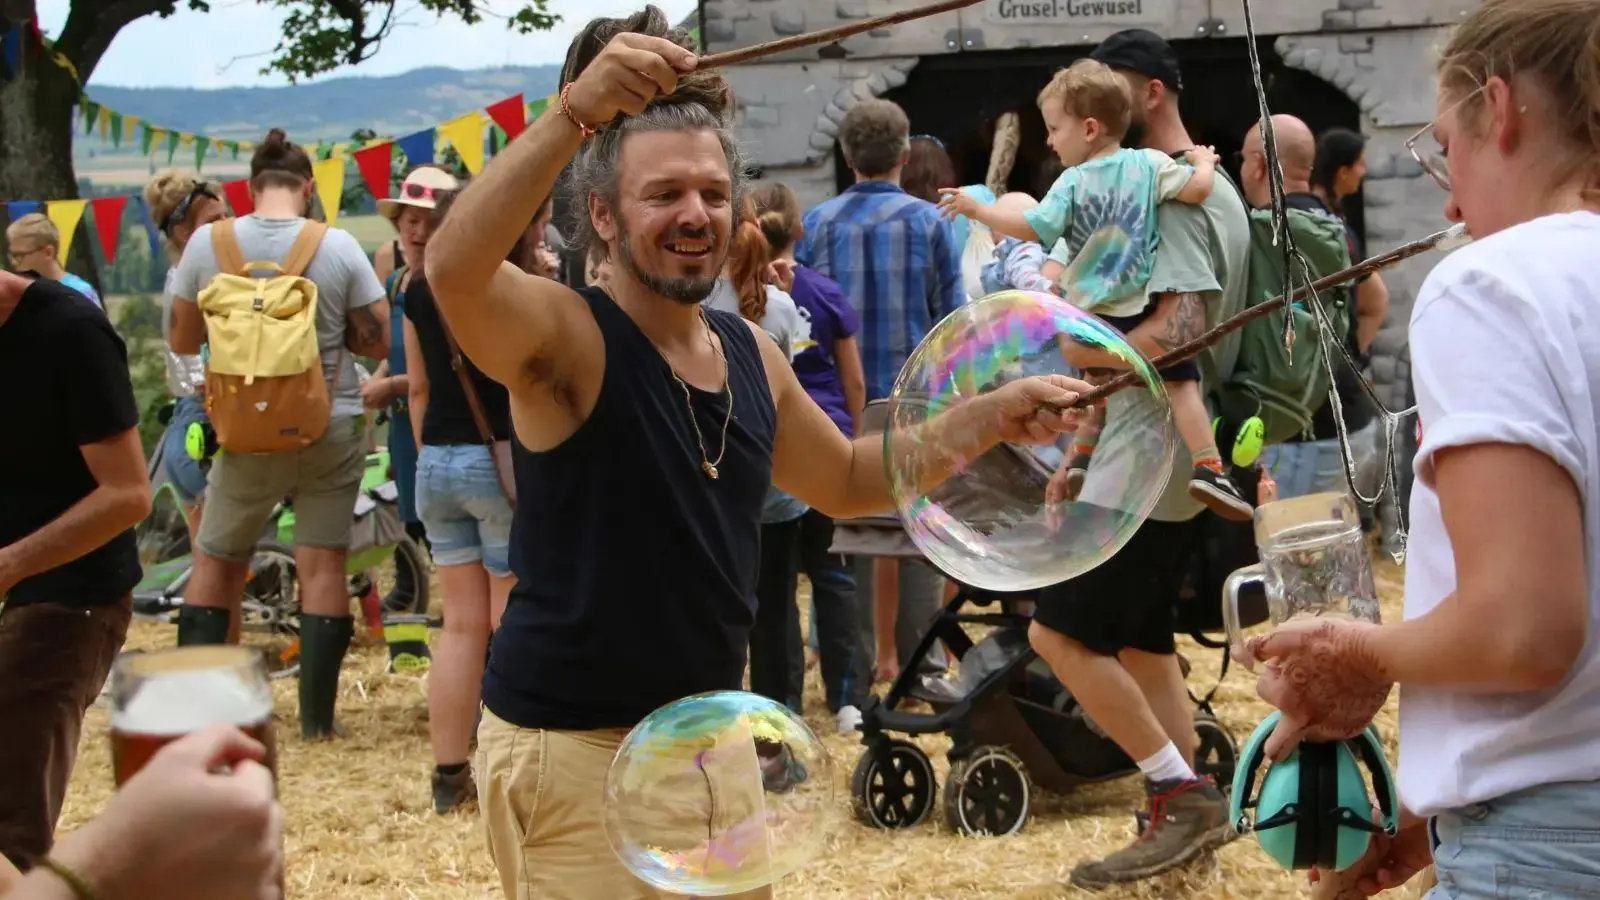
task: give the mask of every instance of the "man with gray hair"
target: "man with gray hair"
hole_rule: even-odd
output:
[[[746,175],[730,131],[731,93],[717,71],[697,72],[692,40],[650,7],[627,20],[597,19],[581,32],[559,101],[495,158],[464,191],[429,244],[426,275],[464,353],[510,392],[518,501],[511,559],[517,582],[492,643],[485,679],[476,771],[490,846],[507,897],[630,899],[666,897],[622,867],[608,841],[604,803],[608,770],[627,731],[656,709],[692,695],[741,687],[754,608],[761,506],[771,484],[833,517],[890,509],[880,440],[849,441],[801,387],[784,353],[755,323],[703,306],[724,266]],[[692,753],[648,774],[649,792],[670,803],[638,803],[631,811],[635,833],[674,853],[714,853],[759,811],[763,793],[802,789],[813,777],[777,739],[747,737],[734,753]],[[1070,404],[1087,384],[1055,376],[1020,380],[945,413],[960,454],[970,459],[1001,440],[1046,441],[1072,424],[1040,404]],[[578,291],[502,262],[570,159],[577,249],[606,269],[602,283]],[[928,461],[946,475],[951,463]]]

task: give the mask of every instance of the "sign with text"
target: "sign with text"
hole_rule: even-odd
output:
[[[1170,0],[985,0],[983,17],[986,22],[1004,25],[1042,25],[1093,26],[1108,25],[1119,26],[1167,24]]]

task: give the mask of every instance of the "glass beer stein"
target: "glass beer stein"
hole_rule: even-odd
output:
[[[1253,661],[1243,655],[1244,637],[1240,611],[1240,591],[1249,584],[1261,584],[1265,592],[1270,622],[1274,627],[1295,619],[1309,617],[1339,617],[1379,622],[1379,608],[1369,550],[1355,503],[1347,493],[1325,492],[1262,504],[1254,512],[1254,530],[1260,563],[1233,572],[1224,584],[1223,615],[1230,646],[1242,662],[1253,669]]]
[[[272,723],[273,699],[264,660],[258,648],[225,645],[192,647],[120,654],[113,667],[109,716],[115,781],[119,788],[142,769],[160,748],[208,725],[220,723],[235,725],[266,747],[265,765],[276,775],[276,749]]]

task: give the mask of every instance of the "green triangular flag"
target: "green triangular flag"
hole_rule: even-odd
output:
[[[332,154],[332,147],[324,141],[319,141],[315,151],[315,160],[322,161],[329,159]]]
[[[202,167],[207,150],[210,145],[210,141],[202,136],[197,135],[195,139],[195,166],[197,173]]]
[[[92,130],[98,116],[100,105],[83,96],[81,108],[84,122],[84,132],[87,136]]]
[[[154,132],[151,126],[147,124],[142,124],[142,147],[141,151],[142,155],[148,156],[151,152],[154,138]]]
[[[544,113],[548,105],[548,98],[540,98],[529,103],[529,119],[531,120],[536,118]]]
[[[110,137],[114,148],[120,147],[120,142],[123,131],[123,117],[120,112],[112,111],[110,114]]]
[[[180,134],[175,131],[168,133],[166,142],[168,151],[168,159],[169,165],[172,161],[180,142]]]

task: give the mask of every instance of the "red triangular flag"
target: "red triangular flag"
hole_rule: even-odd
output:
[[[227,201],[235,216],[244,216],[250,214],[253,210],[253,202],[250,195],[248,181],[243,179],[227,182],[222,185]]]
[[[120,226],[128,195],[95,198],[91,202],[94,224],[107,264],[113,264],[121,230]]]
[[[508,141],[513,140],[526,128],[526,114],[523,98],[523,93],[519,93],[486,107],[486,111],[493,121],[506,133]]]
[[[369,190],[377,200],[390,198],[391,173],[393,157],[393,143],[385,143],[362,149],[353,154],[359,171]]]

